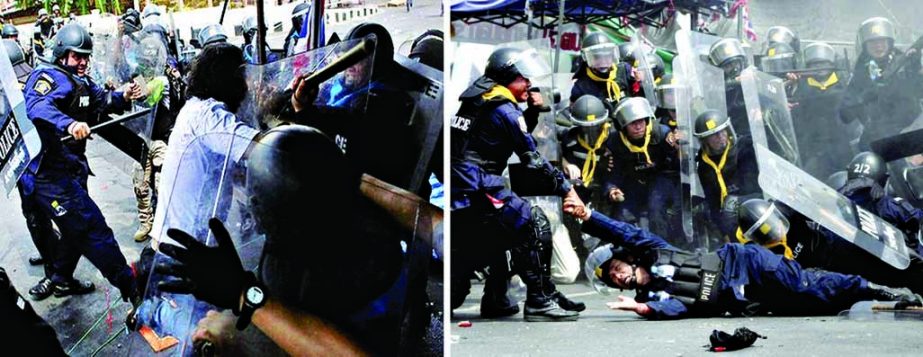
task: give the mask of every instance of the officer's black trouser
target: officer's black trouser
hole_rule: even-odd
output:
[[[34,195],[26,195],[21,185],[17,185],[21,200],[22,213],[26,221],[29,232],[33,242],[39,254],[42,258],[45,277],[51,279],[54,273],[53,264],[55,256],[55,248],[57,243],[60,238],[60,234],[53,227],[51,218],[40,207]]]
[[[114,237],[114,233],[107,224],[99,208],[86,191],[86,181],[69,175],[53,176],[37,175],[35,179],[35,197],[42,210],[52,218],[61,231],[62,237],[57,246],[52,280],[56,283],[63,283],[71,279],[81,255],[86,257],[102,274],[111,284],[119,288],[124,295],[134,288],[134,281],[132,272]]]
[[[536,306],[545,304],[557,289],[550,278],[550,262],[552,253],[550,228],[546,221],[537,225],[542,228],[536,229],[535,220],[530,217],[525,236],[510,237],[511,233],[491,212],[474,208],[466,208],[452,212],[453,221],[452,230],[453,241],[452,248],[452,281],[451,304],[453,309],[462,305],[470,290],[470,279],[473,271],[491,264],[500,264],[497,257],[503,257],[505,251],[510,250],[512,259],[513,273],[518,274],[527,287],[527,303]]]

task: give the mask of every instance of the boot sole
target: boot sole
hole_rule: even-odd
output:
[[[539,315],[525,315],[525,321],[530,322],[563,322],[578,321],[579,315],[560,317],[554,317]]]

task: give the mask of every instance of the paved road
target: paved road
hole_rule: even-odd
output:
[[[687,356],[712,354],[706,350],[712,330],[717,329],[730,333],[735,329],[744,326],[769,338],[758,340],[753,347],[740,351],[743,355],[766,356],[831,356],[918,355],[923,347],[921,336],[923,321],[884,321],[864,322],[844,320],[834,316],[792,318],[786,317],[732,318],[693,319],[674,321],[647,321],[639,318],[634,313],[608,310],[604,302],[615,300],[615,296],[601,296],[583,283],[558,287],[568,295],[589,305],[578,321],[557,323],[526,323],[520,314],[514,317],[496,320],[482,320],[478,314],[478,303],[482,284],[472,288],[475,292],[456,313],[450,324],[451,337],[447,340],[454,356],[590,356],[613,355],[644,356]],[[473,326],[464,329],[458,326],[459,321],[471,321]]]

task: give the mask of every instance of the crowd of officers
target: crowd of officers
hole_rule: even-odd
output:
[[[504,186],[503,173],[513,152],[549,188],[545,194],[564,197],[564,211],[578,219],[585,233],[604,242],[589,255],[584,269],[593,287],[604,294],[608,288],[639,290],[634,299],[623,297],[610,308],[634,311],[649,318],[678,318],[691,312],[709,315],[725,313],[834,313],[861,299],[897,300],[919,305],[920,297],[900,288],[923,294],[919,234],[922,212],[910,197],[900,197],[890,187],[887,161],[870,147],[873,141],[902,133],[920,116],[923,94],[919,48],[902,51],[895,46],[895,30],[890,20],[876,16],[860,24],[854,69],[831,45],[815,41],[803,47],[796,34],[786,27],[771,27],[763,51],[754,57],[735,37],[716,40],[703,61],[723,71],[726,108],[700,108],[687,135],[677,128],[677,97],[682,81],[669,72],[655,49],[636,42],[615,43],[604,33],[589,33],[582,41],[581,58],[573,77],[567,124],[557,128],[564,160],[556,167],[538,153],[533,131],[542,101],[528,86],[542,74],[533,52],[500,47],[489,57],[485,72],[461,97],[462,107],[452,121],[453,309],[463,304],[474,270],[489,271],[481,304],[482,317],[510,316],[520,311],[506,291],[509,274],[501,267],[509,265],[527,286],[526,321],[574,321],[584,305],[565,298],[548,279],[550,228],[544,213],[521,198],[514,187]],[[906,234],[911,259],[910,268],[898,269],[825,229],[780,202],[766,201],[757,179],[759,172],[740,76],[751,65],[784,83],[796,137],[801,157],[792,159],[807,173],[829,184],[857,205],[883,218]],[[695,225],[707,226],[719,245],[704,246],[699,236],[688,242],[682,228],[683,214],[695,217]],[[693,170],[705,197],[694,197],[680,177],[682,155],[696,155]],[[645,97],[645,76],[653,75],[657,95]],[[699,152],[683,153],[683,140],[697,140]],[[792,274],[773,273],[783,265]],[[829,270],[818,273],[801,267]],[[656,108],[647,98],[657,98]]]

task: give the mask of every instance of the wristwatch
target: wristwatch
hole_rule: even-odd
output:
[[[252,316],[256,309],[260,308],[265,304],[267,296],[265,287],[258,281],[252,273],[250,273],[251,277],[244,292],[244,301],[239,313],[239,317],[236,324],[237,330],[243,330],[250,324]]]

